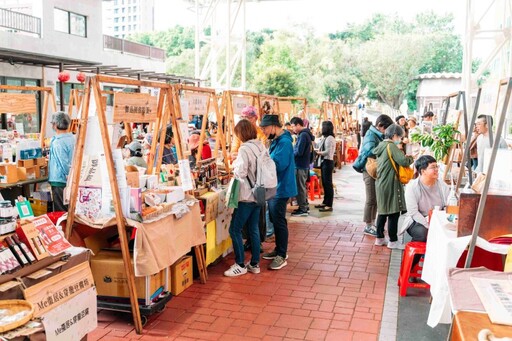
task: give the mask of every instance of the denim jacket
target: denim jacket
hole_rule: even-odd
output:
[[[376,156],[371,152],[383,139],[384,135],[372,125],[367,132],[365,136],[358,156],[353,165],[353,167],[357,172],[362,173],[365,169],[366,161],[369,156],[374,157]]]
[[[50,143],[49,168],[49,183],[55,183],[66,184],[72,162],[75,145],[75,136],[71,133],[66,133],[53,136]]]

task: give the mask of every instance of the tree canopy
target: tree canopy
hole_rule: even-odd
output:
[[[403,99],[408,99],[409,109],[415,109],[415,97],[418,84],[417,77],[420,73],[441,72],[462,72],[462,46],[460,37],[455,34],[452,15],[439,15],[430,12],[418,14],[411,22],[394,15],[376,14],[361,24],[348,24],[344,30],[321,36],[316,35],[313,28],[307,25],[301,25],[278,31],[266,29],[254,32],[247,32],[247,86],[249,90],[271,95],[307,97],[310,102],[319,103],[325,100],[343,103],[353,103],[362,97],[381,101],[395,108],[399,107]],[[191,77],[194,73],[194,28],[176,26],[166,31],[134,35],[129,39],[165,49],[167,56],[167,72]],[[205,60],[208,51],[203,51],[201,58]]]

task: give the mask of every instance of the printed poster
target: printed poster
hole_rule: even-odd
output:
[[[184,160],[180,160],[178,161],[180,174],[181,184],[183,191],[193,190],[194,189],[194,185],[191,173],[190,164],[188,159]]]

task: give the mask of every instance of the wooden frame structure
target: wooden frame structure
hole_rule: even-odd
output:
[[[281,120],[281,116],[279,110],[279,100],[277,96],[262,94],[258,94],[258,111],[260,119],[264,116],[263,108],[263,104],[267,101],[271,104],[272,108],[271,114],[278,114]]]
[[[226,142],[231,152],[231,148],[234,135],[235,117],[239,110],[241,111],[242,108],[238,108],[238,103],[235,103],[234,98],[243,98],[250,99],[252,106],[257,107],[259,106],[258,100],[259,94],[249,92],[232,90],[227,90],[222,94],[221,109],[220,109],[223,114],[223,118],[225,118],[224,129],[222,127],[222,117],[220,122],[218,122],[218,129],[222,129],[225,137]],[[258,119],[261,119],[261,112],[257,114],[259,115]]]
[[[0,113],[28,114],[37,113],[37,101],[35,97],[31,99],[31,94],[23,93],[14,93],[0,92]],[[0,85],[0,90],[28,91],[39,92],[43,95],[43,100],[40,125],[40,143],[41,147],[44,147],[44,141],[46,133],[46,125],[48,118],[48,102],[51,102],[52,108],[55,113],[57,111],[56,100],[53,88],[49,87],[24,86]]]
[[[291,108],[292,109],[296,109],[294,107],[294,103],[292,102],[302,102],[302,111],[299,110],[299,112],[293,112],[293,110],[289,114],[293,116],[298,116],[303,119],[307,118],[306,117],[307,109],[307,99],[304,97],[278,97],[277,99],[279,104],[278,108],[279,110],[279,114],[282,119],[285,120],[285,116],[283,112],[282,111],[283,107],[289,104]],[[290,119],[290,117],[287,118]]]

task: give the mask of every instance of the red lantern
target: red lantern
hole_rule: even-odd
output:
[[[83,83],[85,81],[86,77],[86,76],[83,72],[79,72],[76,76],[76,79],[81,83]]]
[[[58,79],[59,81],[64,83],[68,81],[70,79],[70,75],[69,72],[63,71],[58,74]]]

